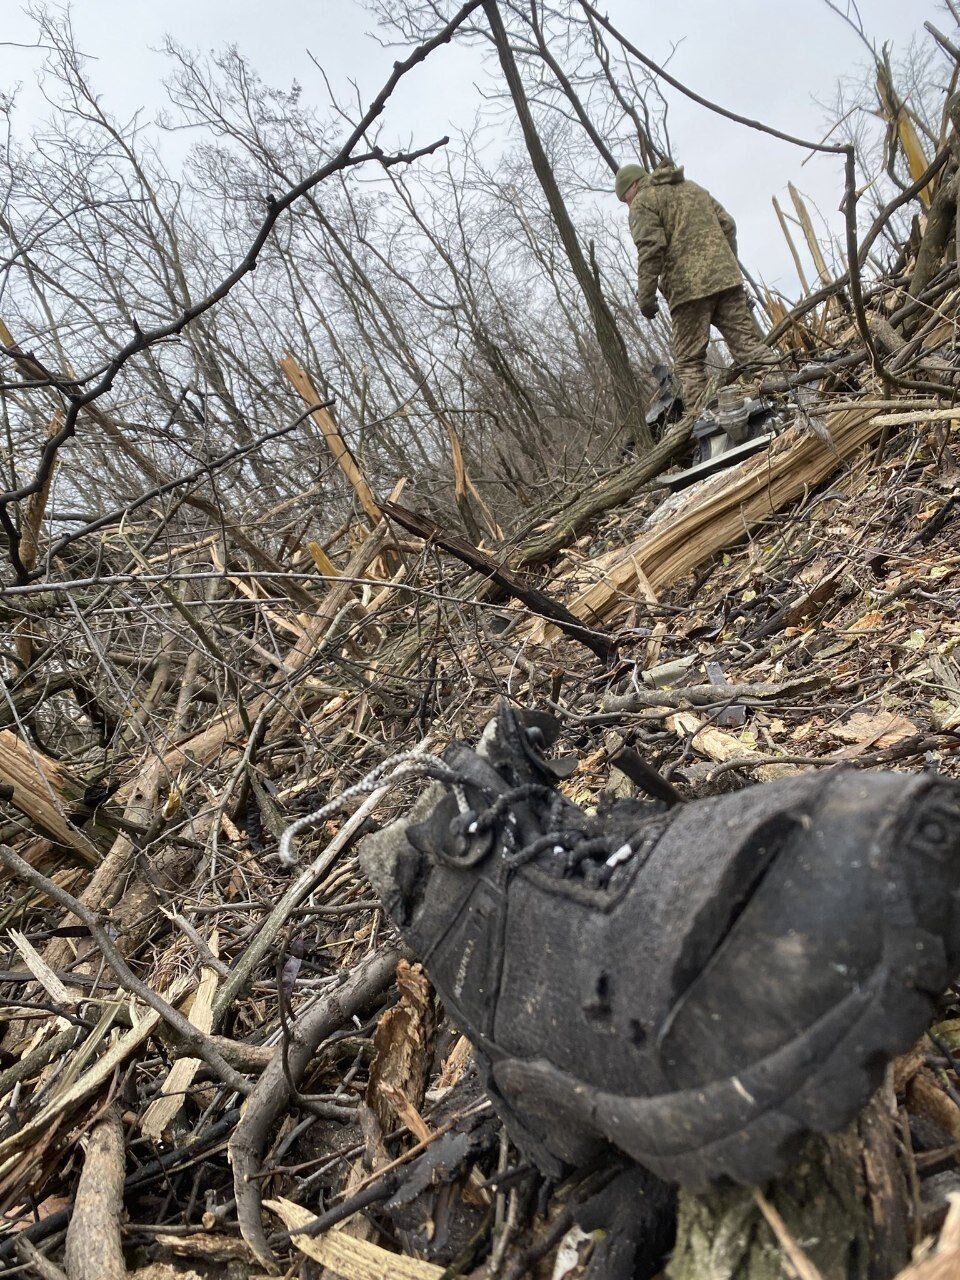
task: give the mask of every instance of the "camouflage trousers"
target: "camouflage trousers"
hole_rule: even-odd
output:
[[[710,379],[706,362],[711,326],[718,329],[725,341],[733,359],[737,364],[755,368],[776,363],[776,355],[762,344],[762,335],[749,308],[743,287],[736,287],[702,298],[690,300],[671,309],[673,332],[675,374],[680,384],[685,407],[689,412],[701,401]]]

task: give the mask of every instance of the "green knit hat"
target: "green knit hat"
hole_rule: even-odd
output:
[[[620,200],[633,183],[643,179],[646,175],[645,170],[637,163],[628,163],[621,166],[616,173],[614,188],[616,197]]]

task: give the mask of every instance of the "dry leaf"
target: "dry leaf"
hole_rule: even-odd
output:
[[[872,631],[882,626],[884,622],[884,615],[879,610],[873,610],[864,614],[846,629],[849,632],[865,632]]]
[[[459,1080],[469,1065],[473,1050],[472,1044],[465,1035],[461,1035],[456,1042],[445,1060],[439,1077],[434,1088],[438,1093],[450,1087]]]
[[[666,726],[681,737],[691,735],[692,746],[701,754],[712,760],[723,762],[734,759],[750,760],[759,754],[743,743],[742,739],[708,725],[695,714],[687,712],[679,712],[666,718]],[[797,771],[795,765],[772,763],[754,766],[752,770],[754,776],[764,781],[791,775]]]
[[[859,712],[854,714],[845,722],[832,730],[833,735],[845,741],[852,742],[863,748],[875,746],[881,749],[888,748],[915,736],[918,732],[918,727],[912,721],[897,713],[883,710],[877,713]]]

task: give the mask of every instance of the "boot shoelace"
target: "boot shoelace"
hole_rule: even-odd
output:
[[[628,842],[614,849],[611,837],[589,836],[581,829],[558,826],[563,810],[572,806],[554,787],[539,783],[527,783],[502,793],[483,809],[475,813],[466,828],[467,835],[479,835],[501,822],[505,864],[515,871],[550,850],[558,860],[551,869],[565,877],[576,875],[586,868],[584,878],[602,886],[615,868],[632,857],[634,850]],[[324,821],[352,799],[417,778],[439,781],[450,787],[461,815],[472,813],[465,789],[467,783],[476,788],[476,782],[451,768],[438,755],[414,750],[395,754],[382,761],[357,782],[323,805],[294,821],[283,831],[278,851],[280,866],[289,869],[297,863],[292,841],[303,831]],[[521,847],[517,846],[516,819],[512,811],[514,805],[535,799],[547,802],[546,833]]]
[[[597,862],[597,854],[604,869],[612,870],[633,855],[633,848],[623,842],[615,849],[612,837],[602,835],[590,836],[582,828],[558,825],[569,813],[571,805],[555,788],[544,784],[530,783],[515,787],[501,794],[484,809],[477,813],[465,829],[468,836],[480,835],[503,821],[502,839],[505,847],[504,860],[509,870],[516,870],[548,852],[560,860],[552,868],[565,876],[576,875],[588,861]],[[535,838],[523,846],[517,848],[516,827],[513,806],[531,800],[543,800],[547,807],[544,823],[547,829],[545,834]],[[590,878],[609,879],[598,867]]]
[[[471,780],[452,769],[439,756],[414,750],[390,755],[357,782],[323,805],[299,818],[285,828],[282,834],[278,851],[278,860],[284,868],[290,869],[297,863],[292,844],[293,839],[303,831],[327,819],[352,799],[382,789],[388,789],[412,779],[425,778],[441,782],[450,787],[456,798],[460,813],[469,809],[464,784]]]

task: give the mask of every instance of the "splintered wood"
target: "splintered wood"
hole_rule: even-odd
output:
[[[315,1216],[297,1204],[282,1198],[265,1201],[265,1207],[275,1213],[292,1233],[292,1241],[300,1251],[325,1267],[343,1280],[388,1280],[440,1280],[446,1270],[436,1265],[392,1252],[368,1241],[357,1239],[334,1227],[320,1236],[314,1237],[296,1229],[307,1227]]]
[[[80,788],[68,778],[61,766],[9,730],[0,730],[0,792],[5,791],[0,797],[29,819],[47,838],[69,849],[89,866],[98,866],[102,856],[80,829],[68,820],[70,802],[79,799]]]
[[[362,507],[374,528],[379,522],[382,515],[374,494],[337,428],[329,411],[322,403],[323,398],[318,394],[308,374],[293,356],[288,354],[280,360],[280,367],[306,403],[311,406],[310,417],[320,429],[333,457],[354,489]]]
[[[595,584],[578,592],[567,606],[584,623],[598,627],[631,605],[636,593],[660,592],[722,550],[732,545],[810,487],[820,483],[882,430],[872,412],[852,409],[827,418],[833,445],[830,449],[801,425],[787,429],[767,450],[704,483],[672,517],[655,526],[622,551],[611,565],[608,556]],[[542,623],[531,626],[531,639],[552,639],[558,634],[554,627]]]

